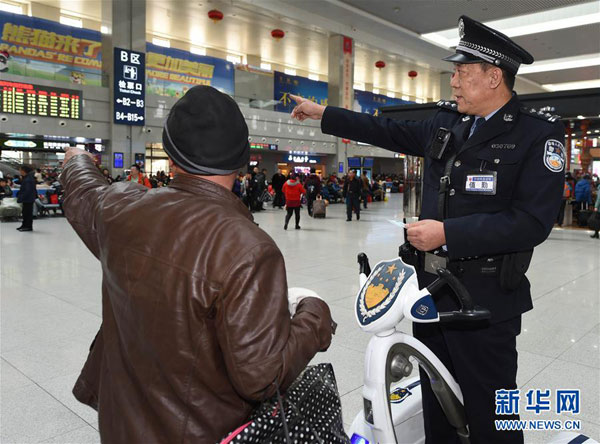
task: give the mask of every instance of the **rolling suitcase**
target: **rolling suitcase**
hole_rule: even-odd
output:
[[[320,197],[318,197],[313,203],[313,217],[316,218],[325,218],[326,216],[326,205],[324,200]]]

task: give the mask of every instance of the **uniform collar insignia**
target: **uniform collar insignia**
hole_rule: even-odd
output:
[[[512,122],[513,120],[513,116],[514,115],[506,113],[508,114],[504,114],[504,121],[508,122]]]
[[[469,120],[470,120],[470,116],[464,116],[462,119],[463,122],[465,122]]]

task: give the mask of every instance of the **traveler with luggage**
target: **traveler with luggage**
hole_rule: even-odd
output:
[[[363,184],[356,176],[356,170],[350,170],[344,183],[343,192],[343,196],[346,203],[347,221],[351,221],[353,210],[356,214],[356,219],[360,221],[360,200]]]
[[[295,214],[295,229],[299,230],[301,228],[299,224],[300,220],[301,199],[302,195],[306,195],[306,191],[305,189],[297,177],[296,173],[291,173],[289,178],[283,186],[282,190],[285,196],[287,215],[286,213],[285,219],[284,230],[287,230],[292,214]]]
[[[591,177],[589,174],[585,174],[577,183],[575,187],[576,213],[577,222],[580,227],[585,227],[592,212],[588,207],[592,204],[591,185]]]
[[[278,169],[276,174],[273,175],[271,184],[275,194],[273,201],[273,208],[279,207],[278,208],[282,209],[285,204],[285,200],[282,189],[284,184],[286,180],[285,176],[282,174],[281,169]]]
[[[310,174],[304,184],[306,191],[306,196],[308,212],[309,216],[313,217],[313,203],[321,191],[321,180],[316,174],[315,168],[310,168]]]
[[[368,198],[371,192],[370,182],[366,173],[367,172],[363,172],[360,179],[362,184],[361,199],[362,197],[363,205],[363,209],[367,209]]]
[[[33,170],[29,165],[21,165],[20,170],[21,177],[20,184],[20,188],[17,194],[18,202],[22,204],[22,225],[16,229],[22,232],[27,232],[32,231],[33,215],[33,208],[37,195],[36,183]]]

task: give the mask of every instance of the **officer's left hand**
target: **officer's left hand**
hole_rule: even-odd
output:
[[[440,247],[446,243],[444,227],[442,222],[434,220],[423,220],[407,225],[407,239],[417,250],[424,251],[430,251]]]

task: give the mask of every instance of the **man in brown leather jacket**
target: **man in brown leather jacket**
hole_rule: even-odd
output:
[[[176,176],[168,187],[152,189],[127,181],[108,185],[88,154],[79,149],[68,149],[61,178],[65,191],[63,206],[68,220],[89,249],[101,261],[103,273],[103,322],[74,390],[75,397],[98,410],[101,441],[108,443],[214,443],[244,422],[254,405],[292,382],[318,351],[327,349],[331,340],[333,325],[327,304],[311,296],[294,302],[295,314],[290,316],[284,258],[273,240],[254,224],[250,212],[231,191],[236,172],[249,161],[248,129],[234,100],[210,87],[200,86],[191,89],[171,110],[162,136]]]

